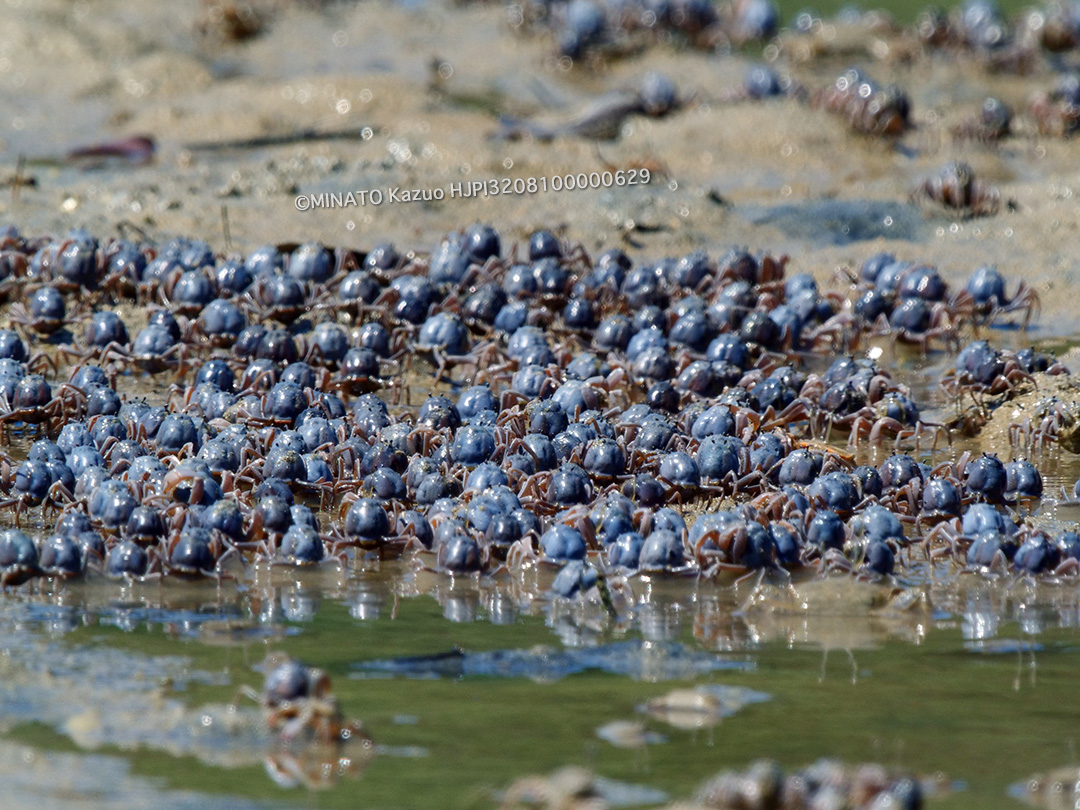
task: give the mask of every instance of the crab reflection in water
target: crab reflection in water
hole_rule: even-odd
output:
[[[705,728],[712,729],[724,718],[736,714],[748,705],[769,700],[771,695],[744,687],[719,684],[709,684],[688,688],[679,688],[651,700],[638,708],[652,718],[664,722],[676,729],[694,731]]]
[[[1033,775],[1024,781],[1011,786],[1009,790],[1010,796],[1030,806],[1044,810],[1073,810],[1080,805],[1080,769],[1075,765],[1058,768],[1052,771]]]
[[[820,647],[823,652],[820,680],[825,680],[828,653],[833,650],[843,650],[851,661],[851,682],[857,681],[858,671],[853,652],[857,649],[875,649],[882,640],[895,636],[915,644],[925,635],[930,618],[929,604],[925,594],[918,588],[899,589],[846,577],[831,576],[787,587],[761,585],[748,599],[741,612],[751,638],[758,642],[777,640],[810,648]]]
[[[359,774],[375,754],[374,743],[360,722],[345,718],[332,691],[329,678],[322,670],[306,666],[284,654],[270,654],[263,665],[266,675],[263,691],[259,694],[249,687],[242,687],[237,697],[248,697],[260,703],[264,720],[273,736],[271,748],[264,761],[268,774],[280,785],[289,787],[303,785],[310,789],[327,787],[342,776]]]

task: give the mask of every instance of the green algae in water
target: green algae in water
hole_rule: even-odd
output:
[[[145,671],[146,690],[191,711],[228,702],[241,682],[259,686],[262,676],[255,668],[268,649],[286,651],[330,672],[345,715],[362,719],[382,749],[358,778],[338,781],[317,794],[318,807],[429,807],[433,791],[443,807],[495,807],[501,790],[523,775],[548,773],[568,764],[583,765],[605,778],[685,798],[719,770],[745,767],[756,758],[771,757],[793,770],[826,755],[852,762],[872,760],[925,775],[942,772],[968,786],[931,804],[941,808],[1008,807],[1007,786],[1068,761],[1080,714],[1072,698],[1080,652],[1075,630],[1076,600],[1064,600],[1069,588],[1049,589],[1050,601],[1041,608],[1022,588],[1011,597],[987,586],[965,601],[931,614],[902,618],[922,630],[917,645],[867,627],[863,619],[832,616],[808,625],[806,617],[777,615],[769,624],[749,615],[747,636],[697,638],[701,621],[669,623],[660,650],[675,643],[700,656],[736,657],[754,665],[653,683],[591,668],[551,681],[458,672],[428,679],[397,677],[353,680],[346,676],[372,662],[431,655],[451,643],[465,650],[497,650],[553,642],[546,616],[522,615],[510,628],[480,621],[447,623],[436,600],[424,596],[401,601],[396,612],[367,623],[352,618],[346,601],[328,597],[299,633],[230,647],[211,646],[192,634],[178,641],[165,624],[139,625],[127,633],[115,627],[80,627],[51,639],[31,622],[5,621],[5,638],[16,659],[39,663],[37,680],[60,687],[94,670]],[[131,751],[131,728],[124,735],[99,740],[100,751],[127,761],[133,778],[155,777],[160,791],[199,791],[222,800],[305,806],[305,790],[281,788],[270,779],[253,742],[246,762],[198,755],[162,729],[143,733]],[[679,729],[643,714],[641,707],[675,688],[736,687],[772,695],[768,702],[749,704],[711,728]],[[597,737],[597,730],[614,722],[632,722],[668,740],[642,751],[621,749]],[[32,711],[8,735],[44,755],[72,753],[71,736],[34,731]],[[623,639],[599,630],[599,646],[657,644],[632,633]],[[97,675],[88,682],[106,701],[109,686]],[[182,692],[161,681],[171,676],[191,681]],[[55,662],[81,660],[86,664],[60,671]],[[165,659],[140,653],[139,648],[171,652]],[[91,687],[80,700],[95,701]]]

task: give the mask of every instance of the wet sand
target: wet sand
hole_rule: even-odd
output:
[[[1080,164],[1076,141],[1038,136],[1024,109],[1031,95],[1054,85],[1048,70],[1023,77],[993,75],[955,55],[896,60],[907,40],[855,31],[818,39],[816,48],[837,51],[808,61],[806,41],[782,40],[775,66],[810,88],[824,87],[849,64],[862,67],[879,82],[897,81],[912,97],[915,128],[897,143],[853,134],[839,118],[789,99],[731,104],[717,100],[739,83],[758,46],[739,56],[661,46],[592,68],[558,66],[550,35],[521,35],[510,28],[502,5],[407,8],[380,2],[329,5],[275,4],[264,33],[244,42],[225,41],[199,21],[212,5],[95,3],[92,14],[79,4],[47,2],[0,12],[0,99],[17,112],[0,131],[0,162],[9,181],[22,154],[32,186],[0,194],[0,217],[35,235],[80,226],[105,236],[130,223],[156,239],[180,234],[204,237],[220,252],[312,239],[362,250],[389,239],[405,250],[432,251],[445,233],[480,220],[495,225],[508,243],[540,227],[553,228],[592,251],[619,245],[641,260],[705,249],[714,256],[735,245],[792,256],[791,270],[808,270],[823,280],[879,250],[938,266],[949,282],[960,283],[980,264],[994,263],[1011,279],[1026,278],[1044,298],[1038,335],[1075,334],[1080,318],[1065,292],[1080,278]],[[837,245],[828,233],[818,238],[761,220],[769,207],[851,199],[905,205],[918,182],[957,157],[966,160],[1013,205],[992,217],[961,220],[923,206],[914,239],[881,237]],[[616,141],[596,142],[566,136],[549,143],[496,140],[497,113],[563,120],[604,92],[635,86],[649,69],[663,71],[689,103],[665,119],[629,118]],[[449,199],[452,183],[531,178],[644,166],[654,170],[649,187]],[[86,169],[36,163],[79,147],[137,133],[153,136],[159,148],[152,165]],[[988,92],[1001,97],[1017,109],[1016,134],[995,147],[953,140],[949,127],[974,115]],[[297,212],[294,195],[395,189],[444,190],[443,202],[398,202]],[[371,137],[218,151],[191,149],[191,144],[290,134],[301,130],[358,131],[370,126]],[[867,53],[881,41],[894,43],[884,61]],[[223,233],[222,207],[227,208],[230,243]],[[446,78],[434,86],[437,65]]]

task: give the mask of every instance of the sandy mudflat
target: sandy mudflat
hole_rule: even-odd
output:
[[[715,256],[734,244],[793,256],[792,268],[829,278],[838,265],[854,265],[878,249],[939,266],[948,279],[960,282],[980,263],[995,263],[1012,278],[1024,276],[1043,294],[1043,334],[1070,335],[1080,324],[1070,294],[1080,263],[1080,142],[1039,137],[1024,110],[1032,94],[1055,84],[1048,68],[1026,77],[991,76],[971,60],[948,56],[891,59],[909,46],[856,29],[820,43],[841,53],[806,61],[804,44],[786,45],[776,65],[812,89],[826,86],[846,65],[859,65],[880,82],[896,81],[911,94],[916,129],[896,144],[850,134],[842,120],[790,100],[730,104],[715,100],[741,80],[750,56],[723,56],[662,45],[591,69],[558,67],[550,37],[515,34],[501,4],[410,9],[385,3],[271,4],[264,33],[238,44],[204,31],[208,6],[192,1],[170,4],[105,2],[90,4],[49,1],[5,4],[0,12],[0,160],[9,179],[21,154],[34,185],[0,195],[0,217],[29,233],[58,232],[77,225],[108,236],[126,221],[158,239],[180,234],[201,236],[223,252],[222,205],[227,206],[232,250],[311,239],[364,250],[385,239],[420,252],[434,248],[443,234],[475,221],[492,222],[509,243],[542,226],[557,229],[590,250],[619,244],[636,257],[655,258],[701,248]],[[802,205],[829,200],[871,200],[902,206],[917,182],[958,156],[969,161],[1017,210],[963,222],[918,210],[919,227],[897,239],[881,237],[841,244],[835,234],[802,215]],[[494,140],[497,112],[561,121],[602,93],[634,86],[649,69],[667,73],[690,103],[666,119],[628,118],[619,140],[597,143],[570,137],[543,143]],[[542,177],[642,166],[655,171],[649,187],[449,199],[454,182]],[[91,170],[37,162],[75,147],[145,133],[158,142],[158,155],[149,166],[108,166]],[[1018,109],[1017,134],[996,147],[953,141],[948,128],[975,112],[990,91]],[[302,129],[355,130],[371,126],[371,137],[211,152],[188,148],[193,143],[293,133]],[[383,204],[297,212],[294,195],[374,190],[388,197]],[[443,202],[390,203],[389,189],[443,190]],[[776,225],[768,213],[776,205],[796,205]],[[450,77],[432,91],[433,64]]]

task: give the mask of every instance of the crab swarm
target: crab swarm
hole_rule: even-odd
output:
[[[1028,318],[1039,302],[1023,284],[1011,296],[996,269],[978,267],[964,290],[951,290],[936,269],[878,253],[842,277],[839,291],[823,291],[809,274],[784,272],[789,260],[736,249],[716,259],[702,253],[638,264],[617,248],[594,259],[543,230],[506,253],[495,229],[478,225],[450,235],[428,256],[379,245],[364,254],[312,244],[258,248],[245,256],[218,256],[200,240],[176,239],[160,245],[98,240],[79,230],[60,238],[26,238],[10,227],[3,232],[0,285],[10,329],[0,331],[0,423],[5,441],[18,440],[3,461],[4,505],[15,527],[0,533],[0,566],[5,587],[45,578],[244,577],[254,562],[304,567],[409,553],[417,564],[455,575],[552,566],[554,593],[565,597],[606,587],[608,577],[663,572],[722,577],[752,572],[839,571],[885,577],[934,562],[974,569],[1075,573],[1080,541],[1072,532],[1053,537],[1018,520],[1014,507],[1042,497],[1042,480],[1033,464],[986,455],[927,465],[922,450],[950,439],[947,427],[923,420],[909,390],[861,352],[875,335],[934,351],[956,347],[965,333],[996,318]],[[978,341],[961,352],[944,386],[955,397],[1004,398],[1039,372],[1064,370],[1037,352],[1004,353]],[[887,443],[899,451],[870,467],[836,444],[855,449]],[[148,373],[164,382],[152,400],[117,392],[142,385]],[[50,529],[34,537],[17,527],[32,509]]]

